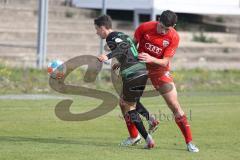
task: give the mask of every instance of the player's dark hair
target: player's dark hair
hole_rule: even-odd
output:
[[[159,20],[164,26],[168,27],[172,26],[170,27],[174,27],[176,25],[178,18],[176,14],[177,13],[172,12],[174,11],[167,10],[165,11],[163,11],[161,15]]]
[[[100,16],[95,19],[94,20],[94,24],[98,26],[99,27],[103,26],[107,28],[105,29],[111,29],[112,27],[112,20],[110,16],[106,15],[101,15],[103,16]]]

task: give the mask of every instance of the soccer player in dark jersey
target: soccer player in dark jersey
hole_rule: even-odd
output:
[[[121,108],[128,128],[130,132],[130,137],[132,141],[129,141],[130,144],[136,144],[140,139],[138,133],[139,132],[145,140],[146,142],[145,148],[153,148],[155,143],[150,134],[148,134],[138,113],[136,109],[136,103],[142,95],[148,78],[148,73],[146,69],[146,65],[144,63],[140,63],[137,58],[138,54],[134,44],[129,36],[121,32],[117,32],[112,30],[112,21],[109,15],[102,15],[94,20],[95,28],[97,32],[96,33],[100,38],[105,39],[107,44],[111,51],[109,54],[102,54],[97,58],[102,62],[112,58],[116,58],[120,65],[120,72],[122,79],[123,86],[122,89],[122,94],[120,98],[120,102],[119,104]],[[138,132],[136,132],[134,129],[135,126],[137,128]],[[135,133],[131,132],[135,131]]]
[[[192,136],[189,124],[183,110],[180,105],[177,97],[177,93],[173,79],[170,73],[170,66],[171,60],[174,55],[179,43],[179,36],[177,32],[174,28],[177,22],[177,16],[173,11],[167,10],[162,13],[160,17],[159,21],[154,21],[146,22],[142,24],[137,28],[135,32],[134,39],[138,44],[139,59],[145,62],[147,66],[149,73],[149,77],[156,90],[159,91],[162,96],[166,102],[168,106],[175,116],[175,120],[183,135],[184,136],[188,151],[193,152],[198,152],[199,150],[192,142]]]

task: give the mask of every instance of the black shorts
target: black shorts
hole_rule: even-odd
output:
[[[136,102],[142,95],[146,85],[148,77],[148,72],[145,70],[140,70],[133,74],[128,76],[127,78],[123,78],[123,88],[122,92],[123,100],[127,101],[128,102]]]

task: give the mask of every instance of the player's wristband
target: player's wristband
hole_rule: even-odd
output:
[[[110,59],[114,56],[113,55],[112,52],[111,52],[105,56],[109,57],[107,58]]]

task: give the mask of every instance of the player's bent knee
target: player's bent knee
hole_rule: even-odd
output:
[[[171,92],[172,90],[173,92],[174,86],[172,83],[166,83],[164,84],[160,86],[159,86],[158,90],[161,95],[163,95]]]
[[[129,102],[122,100],[122,103],[126,111],[130,111],[136,109],[136,102]]]

